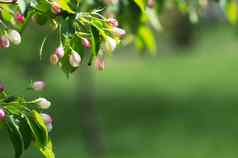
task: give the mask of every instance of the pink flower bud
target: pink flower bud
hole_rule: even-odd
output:
[[[61,7],[59,3],[55,2],[53,2],[51,6],[52,8],[52,12],[56,14],[60,14],[61,12]]]
[[[0,121],[3,121],[5,119],[5,115],[6,115],[4,110],[1,108],[0,109]]]
[[[8,38],[6,36],[2,36],[1,38],[0,36],[0,48],[8,48],[10,46],[10,42]]]
[[[25,17],[21,14],[20,13],[16,13],[15,20],[16,18],[16,21],[20,23],[24,23]]]
[[[85,48],[90,48],[91,46],[91,45],[90,41],[86,38],[82,38],[82,43]]]
[[[47,114],[43,113],[41,113],[41,115],[45,123],[48,124],[53,122],[53,120],[51,116]]]
[[[56,48],[55,53],[58,57],[59,59],[63,58],[64,54],[64,48],[60,46],[61,47]]]
[[[19,32],[15,30],[10,30],[8,33],[7,37],[11,43],[16,44],[14,45],[19,45],[21,42],[21,36]]]
[[[40,106],[38,107],[42,109],[47,109],[51,106],[51,102],[44,98],[40,98],[36,99],[36,104]]]
[[[107,21],[110,25],[114,27],[118,27],[118,25],[119,25],[117,20],[114,18],[111,18],[107,19]]]
[[[0,84],[0,92],[1,94],[4,90],[5,92],[5,86],[2,84]]]
[[[104,58],[98,57],[96,57],[95,64],[96,69],[97,71],[101,71],[104,70],[105,64],[105,63],[103,59]]]
[[[126,31],[120,28],[116,27],[115,26],[112,30],[112,33],[115,35],[120,37],[125,35],[126,33]]]
[[[76,51],[72,51],[72,52],[69,58],[69,62],[72,67],[79,67],[79,66],[81,62],[81,57]]]
[[[41,113],[41,115],[44,121],[46,126],[47,126],[48,132],[52,131],[53,127],[52,123],[53,121],[52,117],[50,115],[43,113]]]
[[[58,55],[54,54],[53,53],[50,57],[50,62],[53,66],[54,65],[58,64],[59,60],[59,59]]]
[[[148,0],[147,5],[148,3],[148,7],[153,8],[155,7],[156,1],[154,0]]]
[[[45,87],[45,82],[43,81],[35,81],[32,86],[32,88],[36,91],[42,91]]]

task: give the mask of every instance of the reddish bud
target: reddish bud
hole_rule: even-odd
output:
[[[16,18],[16,21],[20,23],[24,23],[25,17],[21,14],[20,13],[16,13],[15,20]]]
[[[2,36],[1,38],[0,36],[0,48],[8,48],[10,46],[10,42],[8,38],[6,36]]]
[[[1,94],[4,90],[5,92],[5,86],[2,84],[0,84],[0,92]]]
[[[51,8],[52,6],[52,12],[56,14],[60,14],[61,12],[61,7],[59,3],[55,2],[53,2]]]
[[[85,48],[90,48],[91,46],[91,45],[90,41],[86,38],[82,38],[82,43]]]
[[[5,115],[6,115],[4,110],[1,108],[0,109],[0,121],[3,121],[5,119]]]

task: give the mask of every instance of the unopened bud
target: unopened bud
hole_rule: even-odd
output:
[[[40,106],[38,107],[42,109],[47,109],[51,106],[51,102],[44,98],[39,98],[36,100],[36,104]]]
[[[6,36],[2,36],[1,38],[0,36],[0,48],[8,48],[10,46],[10,42],[8,38]]]
[[[85,48],[90,48],[91,46],[91,45],[90,41],[86,38],[82,38],[82,43]]]
[[[59,60],[59,58],[56,54],[52,54],[50,57],[50,62],[53,66],[54,65],[58,64]]]
[[[45,82],[43,81],[36,81],[32,84],[32,88],[36,91],[42,91],[45,87]]]
[[[69,58],[69,62],[72,67],[79,67],[79,66],[81,62],[81,57],[76,51],[72,51],[72,52]]]
[[[14,45],[19,45],[21,42],[21,36],[19,32],[15,30],[10,30],[8,33],[7,37],[11,43],[16,44]]]

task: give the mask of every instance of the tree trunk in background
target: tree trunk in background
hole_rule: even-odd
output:
[[[98,116],[96,106],[94,95],[94,82],[93,73],[90,68],[87,67],[89,66],[82,65],[82,69],[81,67],[79,74],[78,89],[78,95],[79,115],[79,119],[80,125],[87,147],[89,154],[91,154],[91,157],[96,158],[100,158],[104,156],[104,147],[105,149],[103,138],[102,130]]]

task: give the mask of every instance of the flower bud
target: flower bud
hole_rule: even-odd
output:
[[[110,53],[115,49],[117,44],[116,40],[115,40],[112,38],[108,36],[105,38],[105,40],[103,44],[103,50],[106,52]]]
[[[39,98],[36,100],[37,106],[38,104],[40,108],[43,109],[47,109],[51,106],[51,102],[44,98]]]
[[[107,21],[110,25],[114,27],[118,27],[118,25],[119,25],[117,20],[114,18],[111,18],[107,19]]]
[[[101,57],[96,57],[95,64],[96,69],[97,71],[101,71],[104,70],[105,64],[104,59]]]
[[[0,48],[8,48],[10,46],[10,42],[8,38],[6,36],[2,36],[1,38],[0,36]]]
[[[6,115],[4,110],[1,108],[0,109],[0,121],[3,121],[5,119],[5,115]]]
[[[52,8],[52,12],[56,14],[60,14],[61,12],[61,7],[59,3],[55,2],[53,2],[51,6]]]
[[[118,4],[119,0],[104,0],[104,3],[108,5],[114,5]]]
[[[21,42],[21,36],[19,32],[15,30],[10,30],[8,33],[7,37],[11,43],[16,44],[14,45],[19,45]]]
[[[45,124],[49,124],[53,122],[53,120],[51,116],[47,114],[43,113],[41,113],[41,115],[45,123]]]
[[[24,15],[20,14],[21,13],[16,13],[16,14],[15,18],[18,23],[24,23],[25,18]]]
[[[69,62],[72,67],[79,67],[79,66],[81,62],[81,57],[76,51],[72,51],[72,52],[69,58]]]
[[[1,93],[5,90],[5,86],[2,84],[0,84],[0,93]]]
[[[52,131],[53,127],[52,123],[53,121],[52,117],[50,115],[43,113],[41,113],[41,115],[44,121],[46,126],[47,126],[48,132]]]
[[[112,30],[112,33],[115,35],[120,37],[125,35],[126,33],[126,31],[120,28],[116,27],[115,26]]]
[[[45,82],[43,81],[35,81],[32,86],[32,88],[36,91],[42,91],[45,87]]]
[[[85,48],[90,48],[91,46],[91,45],[90,41],[86,38],[82,38],[82,43]]]
[[[155,7],[156,1],[154,0],[148,0],[148,2],[147,3],[149,8],[154,8]]]
[[[58,55],[54,54],[53,53],[50,57],[50,62],[53,66],[54,65],[58,64],[59,60],[59,59]]]
[[[56,48],[55,53],[58,57],[59,59],[63,58],[64,54],[64,48],[60,46],[61,47]]]

